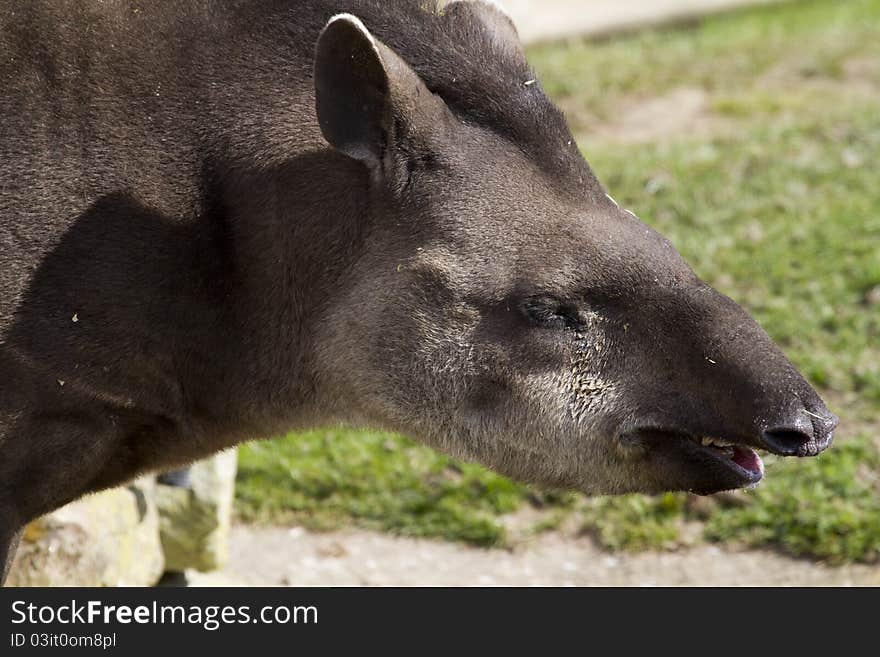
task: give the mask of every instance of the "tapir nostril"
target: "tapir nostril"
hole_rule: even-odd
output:
[[[773,452],[782,455],[801,455],[807,446],[814,441],[814,437],[812,431],[808,433],[802,430],[790,428],[774,428],[762,432],[762,437],[765,444],[768,449]]]
[[[767,429],[762,432],[762,437],[765,447],[775,453],[788,456],[814,456],[829,446],[833,437],[833,432],[838,423],[838,418],[822,407],[818,413],[804,409],[797,415],[783,425]]]

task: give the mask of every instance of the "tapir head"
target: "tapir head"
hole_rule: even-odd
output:
[[[315,66],[316,107],[321,131],[332,147],[361,163],[370,185],[365,243],[338,296],[323,312],[318,357],[326,393],[343,419],[401,431],[456,456],[474,460],[522,480],[596,493],[678,490],[706,493],[756,484],[764,474],[757,448],[781,455],[814,456],[829,446],[837,419],[756,322],[735,303],[700,280],[668,241],[608,197],[581,157],[560,113],[547,100],[529,69],[510,20],[489,4],[462,2],[426,16],[406,40],[387,29],[387,46],[353,15],[332,18],[318,41]]]

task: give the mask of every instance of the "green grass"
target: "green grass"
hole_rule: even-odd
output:
[[[880,455],[870,439],[861,436],[844,442],[821,458],[795,461],[768,457],[767,478],[755,491],[735,493],[732,500],[706,498],[701,512],[689,503],[696,499],[681,493],[652,497],[632,495],[584,500],[580,506],[582,531],[593,535],[599,543],[611,550],[674,549],[687,542],[682,531],[685,521],[705,521],[699,536],[712,541],[727,541],[750,546],[773,546],[793,556],[818,558],[834,564],[853,561],[874,562],[880,558]]]
[[[591,162],[621,203],[636,209],[643,219],[667,235],[702,278],[744,305],[816,385],[832,391],[857,393],[865,402],[880,404],[880,305],[869,304],[869,297],[880,285],[880,193],[876,169],[868,163],[880,162],[880,99],[872,104],[839,104],[820,114],[798,115],[779,122],[751,127],[736,137],[625,148],[603,145],[590,151]],[[847,168],[841,161],[844,150],[865,165]]]
[[[880,456],[869,439],[861,438],[838,445],[828,458],[819,458],[797,463],[779,462],[771,470],[771,475],[755,495],[752,503],[741,507],[724,509],[710,516],[705,531],[707,537],[714,540],[733,540],[753,545],[775,545],[796,556],[818,557],[833,562],[858,561],[876,561],[880,556],[880,494],[877,487],[880,474]]]
[[[474,464],[462,464],[403,438],[386,433],[328,430],[308,432],[271,442],[252,443],[240,452],[236,507],[240,515],[248,520],[299,522],[316,529],[332,528],[347,520],[352,520],[365,527],[393,531],[402,535],[439,537],[487,546],[503,544],[505,536],[497,516],[514,510],[524,498],[525,488]]]
[[[547,91],[565,108],[580,144],[598,176],[618,200],[669,237],[702,277],[746,307],[829,400],[842,419],[836,446],[817,459],[768,462],[768,478],[755,492],[736,494],[736,504],[703,502],[684,495],[609,498],[537,497],[550,511],[534,530],[552,530],[570,517],[610,549],[674,548],[682,544],[685,523],[703,523],[697,534],[707,539],[778,547],[792,554],[836,561],[876,561],[880,552],[880,463],[876,446],[880,429],[880,158],[880,39],[876,39],[880,0],[798,2],[714,18],[688,28],[649,31],[603,42],[576,41],[536,48],[529,53]],[[243,518],[262,521],[297,521],[324,528],[350,523],[411,535],[440,537],[483,545],[506,544],[502,515],[536,500],[536,493],[474,465],[463,465],[396,436],[340,431],[312,432],[242,449],[237,504]],[[637,103],[685,88],[698,90],[704,97],[700,131],[683,128],[634,143],[610,129],[619,115]]]
[[[667,549],[678,547],[681,541],[681,524],[686,517],[686,494],[667,493],[659,496],[629,495],[617,497],[600,497],[584,500],[581,507],[583,532],[591,534],[602,545],[611,550]]]
[[[681,86],[699,87],[721,99],[742,90],[750,91],[762,75],[779,67],[790,68],[799,78],[827,77],[837,79],[842,77],[845,61],[854,57],[876,56],[880,51],[876,30],[880,4],[875,0],[818,0],[794,2],[780,6],[754,9],[727,16],[711,18],[689,28],[649,30],[597,44],[586,39],[530,49],[529,59],[540,75],[542,86],[552,98],[564,100],[566,108],[579,108],[587,113],[607,117],[633,97],[655,96]]]

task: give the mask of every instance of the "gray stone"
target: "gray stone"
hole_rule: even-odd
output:
[[[205,572],[222,567],[228,559],[228,547],[237,463],[237,450],[230,450],[193,465],[190,472],[191,488],[181,488],[158,484],[156,499],[159,510],[162,545],[165,557],[166,569],[170,571],[183,571],[191,569]]]
[[[159,517],[153,498],[154,480],[145,478],[127,486],[88,496],[30,523],[26,528],[7,583],[11,586],[146,586],[155,584],[165,569],[159,536]]]

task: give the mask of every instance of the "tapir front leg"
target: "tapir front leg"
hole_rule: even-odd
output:
[[[101,478],[110,454],[115,447],[115,431],[112,423],[58,410],[53,412],[33,412],[23,417],[1,437],[5,452],[0,464],[0,564],[2,568],[2,583],[6,580],[24,527],[31,521],[95,489],[95,482]]]
[[[24,527],[0,526],[0,570],[0,587],[4,584],[10,572],[17,548],[23,532]]]

